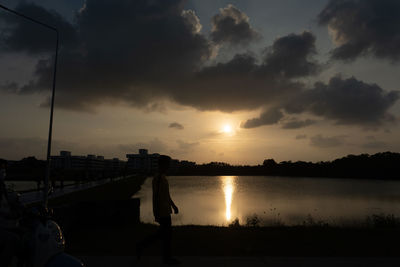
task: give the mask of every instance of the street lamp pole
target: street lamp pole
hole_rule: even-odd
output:
[[[54,64],[53,80],[52,87],[52,94],[51,101],[50,116],[49,127],[48,138],[47,153],[46,166],[46,170],[44,182],[43,197],[43,204],[46,209],[48,205],[49,182],[50,174],[50,158],[51,154],[52,134],[53,121],[54,105],[55,93],[56,81],[57,61],[58,57],[59,35],[58,29],[52,26],[46,24],[35,19],[8,8],[0,4],[0,8],[1,8],[16,15],[24,18],[30,21],[45,27],[52,30],[56,32],[56,46]]]

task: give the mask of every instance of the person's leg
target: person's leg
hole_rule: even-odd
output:
[[[163,257],[164,261],[167,260],[171,259],[171,243],[172,233],[171,216],[167,216],[169,217],[165,217],[161,218],[160,223],[160,230],[161,236],[163,240]]]
[[[160,233],[160,229],[157,230],[157,231],[144,238],[144,239],[138,242],[138,246],[142,248],[143,249],[153,243],[159,239],[160,239],[161,235]]]
[[[136,248],[137,258],[140,259],[141,257],[142,251],[147,247],[158,240],[162,238],[163,229],[161,223],[160,224],[160,225],[157,230],[157,231],[146,237],[140,241],[136,244]]]
[[[164,227],[163,230],[163,243],[164,247],[163,254],[163,260],[164,264],[171,265],[178,265],[182,263],[177,259],[172,257],[171,249],[172,237],[172,232],[171,217],[169,216],[165,221]]]

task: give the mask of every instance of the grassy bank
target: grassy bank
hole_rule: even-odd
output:
[[[187,256],[280,256],[289,257],[300,256],[325,257],[348,256],[373,257],[385,257],[400,256],[400,228],[346,228],[324,227],[223,227],[201,226],[176,226],[173,233],[173,250],[176,255]],[[74,255],[135,255],[135,243],[156,230],[156,225],[139,224],[125,227],[81,229],[67,237],[67,250]],[[147,249],[143,254],[152,255],[158,255],[161,251],[161,244],[157,244],[152,248]]]

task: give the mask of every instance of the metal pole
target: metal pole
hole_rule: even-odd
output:
[[[57,28],[51,26],[41,22],[18,12],[8,8],[0,4],[0,8],[1,8],[16,15],[24,18],[35,23],[55,31],[56,33],[56,47],[54,64],[53,81],[52,91],[51,104],[50,115],[49,130],[47,150],[46,170],[44,182],[43,199],[43,204],[46,209],[48,205],[49,182],[50,172],[50,158],[51,154],[52,132],[53,121],[54,105],[55,93],[56,79],[57,61],[58,57],[59,35]]]
[[[51,153],[52,135],[54,107],[55,91],[56,81],[57,61],[58,57],[58,53],[59,35],[58,30],[56,30],[56,50],[54,62],[53,82],[52,93],[51,102],[50,117],[49,128],[48,143],[47,150],[46,169],[46,173],[44,183],[44,197],[43,202],[45,208],[47,208],[48,204],[48,203],[49,182],[51,165],[50,162]]]

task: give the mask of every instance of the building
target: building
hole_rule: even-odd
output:
[[[128,158],[127,167],[128,169],[133,170],[139,172],[155,172],[158,168],[158,159],[160,155],[160,154],[156,153],[152,154],[149,154],[147,149],[139,149],[139,154],[127,154],[126,157]]]
[[[60,155],[56,156],[51,156],[50,160],[52,169],[73,170],[85,170],[87,167],[87,157],[85,156],[72,156],[70,151],[60,151]]]
[[[89,155],[87,155],[86,159],[87,169],[90,171],[101,171],[105,169],[105,165],[104,158],[103,156]]]
[[[71,155],[71,151],[60,151],[60,154],[57,156],[51,156],[51,168],[61,170],[86,171],[91,172],[112,171],[119,171],[125,168],[125,163],[127,162],[122,161],[117,158],[109,159],[105,159],[104,156],[98,156],[90,154],[86,156],[77,156]]]
[[[126,156],[128,159],[127,168],[135,172],[150,173],[155,173],[158,169],[158,159],[160,155],[157,153],[149,154],[147,149],[139,149],[139,154],[127,154]],[[195,162],[191,162],[186,160],[180,161],[176,159],[171,159],[169,171],[171,173],[176,173],[180,169],[184,169],[193,168],[197,165]]]

